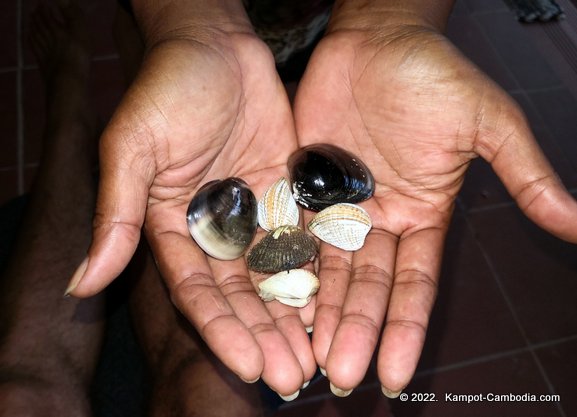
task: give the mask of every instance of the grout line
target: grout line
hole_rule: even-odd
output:
[[[24,192],[24,125],[23,102],[23,72],[22,29],[22,0],[16,0],[17,12],[16,44],[17,52],[16,86],[17,128],[17,153],[16,157],[17,163],[17,194],[21,196]]]
[[[446,365],[423,370],[416,372],[414,378],[420,378],[436,374],[465,368],[469,366],[486,363],[496,360],[514,356],[523,353],[534,353],[535,350],[554,346],[568,342],[577,341],[577,334],[574,335],[552,340],[531,344],[524,347],[504,351],[478,357]]]
[[[526,345],[524,349],[530,353],[534,363],[538,369],[539,373],[549,392],[552,394],[556,393],[555,388],[535,351],[537,345],[532,343],[531,342],[519,317],[516,309],[495,266],[481,242],[475,237],[474,239],[482,255],[486,262],[496,284],[518,329]],[[560,403],[556,403],[555,405],[561,417],[566,417],[565,411]],[[473,234],[475,236],[475,230],[468,217],[465,217],[466,223],[469,229]]]
[[[488,363],[497,360],[512,357],[524,353],[529,353],[535,356],[535,351],[541,349],[556,346],[568,342],[577,341],[577,334],[569,336],[542,342],[530,344],[524,347],[504,351],[478,357],[442,366],[422,370],[415,373],[413,379],[418,379],[442,373],[466,368],[470,366]],[[295,402],[289,402],[282,404],[280,408],[284,410],[309,404],[316,403],[320,401],[336,398],[330,391],[309,397],[300,399]],[[363,384],[353,390],[355,392],[362,392],[374,389],[380,389],[381,385],[379,381]],[[564,410],[558,408],[561,417],[566,417]],[[549,385],[545,380],[547,386],[551,393],[556,393]],[[313,385],[322,380],[322,377],[310,383]],[[536,364],[539,368],[540,363]]]

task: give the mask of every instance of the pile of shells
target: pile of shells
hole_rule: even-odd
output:
[[[297,307],[304,307],[319,288],[319,280],[314,274],[300,267],[314,259],[318,251],[315,239],[299,226],[299,211],[298,204],[317,213],[308,224],[308,230],[319,239],[346,251],[354,251],[361,248],[372,225],[370,217],[364,209],[355,204],[371,197],[374,191],[374,181],[371,173],[364,163],[347,151],[329,144],[319,144],[302,148],[290,156],[288,163],[292,187],[285,178],[278,179],[264,194],[258,203],[245,182],[235,177],[208,183],[201,188],[190,203],[187,215],[188,226],[191,236],[206,253],[218,259],[228,260],[242,256],[252,242],[258,225],[269,233],[250,250],[247,256],[247,267],[255,272],[275,274],[259,283],[259,295],[265,301],[277,300],[285,304]]]

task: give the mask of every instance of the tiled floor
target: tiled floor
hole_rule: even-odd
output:
[[[577,359],[577,247],[551,237],[524,218],[489,167],[482,161],[475,161],[469,171],[449,235],[440,285],[440,293],[434,310],[427,341],[416,376],[406,390],[410,400],[415,393],[434,393],[437,402],[387,401],[382,397],[373,367],[362,385],[347,399],[337,399],[330,394],[326,379],[321,379],[305,390],[299,399],[282,407],[277,416],[367,416],[437,416],[456,415],[500,417],[514,415],[559,417],[577,415],[576,379]],[[526,26],[517,24],[503,0],[458,0],[448,31],[449,36],[464,53],[492,77],[518,101],[525,110],[537,139],[568,188],[577,196],[577,10],[568,0],[559,0],[568,14],[564,22]],[[0,1],[0,30],[3,36],[0,51],[0,126],[2,132],[0,152],[0,203],[26,191],[34,175],[41,149],[43,105],[39,75],[25,43],[26,27],[33,0]],[[110,33],[114,1],[85,0],[96,36],[92,83],[95,103],[104,120],[109,116],[122,92],[122,78]],[[444,396],[448,394],[559,394],[561,399],[555,402],[448,402]]]

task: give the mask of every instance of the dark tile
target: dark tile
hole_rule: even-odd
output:
[[[475,19],[480,23],[486,35],[495,49],[514,76],[521,88],[528,89],[542,89],[560,85],[560,80],[535,45],[532,38],[524,30],[521,24],[516,21],[509,11],[476,15]]]
[[[432,314],[426,341],[419,368],[426,369],[442,366],[525,346],[524,340],[480,250],[461,215],[456,215],[452,224],[448,235],[439,286],[439,294]]]
[[[572,340],[537,350],[535,350],[555,391],[561,398],[561,406],[567,416],[577,416],[577,398],[575,395],[575,376],[577,373],[577,339]]]
[[[549,97],[553,92],[543,93],[530,93],[532,92],[512,93],[511,95],[521,107],[526,116],[535,138],[544,153],[563,182],[570,188],[577,185],[577,155],[575,155],[577,148],[568,150],[563,148],[559,143],[568,143],[572,147],[574,141],[566,139],[569,137],[569,131],[573,131],[573,125],[577,126],[577,122],[574,121],[573,117],[577,117],[577,111],[573,112],[575,114],[567,114],[556,120],[547,113],[550,111],[549,105],[552,104],[559,106],[567,105],[577,107],[577,101],[572,103],[570,99],[566,94],[567,90],[561,90],[563,93],[564,102],[551,103],[548,99],[543,99],[543,95]],[[562,126],[566,127],[565,132],[558,132]],[[562,110],[562,111],[571,112],[571,108]]]
[[[457,0],[454,4],[451,15],[452,17],[461,16],[466,16],[470,13],[469,12],[468,8],[464,0]]]
[[[483,211],[468,214],[477,236],[503,286],[529,341],[540,342],[565,337],[577,333],[577,306],[574,295],[577,291],[577,246],[559,240],[542,230],[532,223],[515,207]]]
[[[543,380],[538,368],[529,353],[524,353],[515,356],[507,357],[488,362],[476,364],[457,369],[445,371],[414,379],[404,391],[408,396],[408,401],[404,402],[398,399],[392,402],[391,407],[395,417],[438,417],[453,416],[484,417],[488,416],[495,417],[523,416],[554,417],[560,416],[555,403],[551,402],[499,401],[487,401],[457,402],[448,401],[447,394],[451,399],[455,395],[493,395],[522,394],[549,394],[547,386]],[[414,402],[409,400],[416,398],[416,394],[426,394],[433,393],[437,401],[431,402]]]
[[[0,68],[13,67],[17,66],[17,1],[12,0],[10,1],[4,1],[0,2],[0,25],[2,38],[2,42],[0,42]]]
[[[477,65],[502,87],[507,90],[514,90],[519,88],[519,86],[509,70],[505,65],[493,46],[490,43],[477,22],[469,15],[454,15],[449,21],[447,29],[447,37],[472,61]]]
[[[13,167],[17,166],[17,106],[16,83],[16,73],[12,71],[0,73],[0,90],[3,94],[0,94],[0,132],[2,132],[0,143],[1,148],[0,157],[0,168]]]
[[[313,417],[391,417],[389,401],[381,392],[380,387],[374,386],[369,388],[354,391],[351,395],[345,398],[338,398],[333,395],[327,396],[311,401],[303,401],[299,402],[298,399],[281,407],[279,411],[274,415],[277,417],[303,417],[301,416]]]
[[[459,194],[459,198],[462,202],[466,209],[472,209],[491,206],[498,204],[509,203],[513,201],[510,195],[502,183],[493,170],[489,163],[480,158],[478,158],[472,161],[466,174],[463,186]]]
[[[461,2],[464,2],[468,10],[472,13],[483,13],[497,11],[504,11],[508,10],[503,0],[457,0]]]
[[[529,93],[529,97],[545,122],[557,143],[569,160],[574,170],[577,171],[577,143],[576,139],[577,117],[577,99],[570,92],[565,89],[555,89],[550,91],[534,92]]]
[[[17,188],[18,176],[17,169],[15,168],[5,169],[0,169],[0,205],[4,204],[18,195],[18,186]]]

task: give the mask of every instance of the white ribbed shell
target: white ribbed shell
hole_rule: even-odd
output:
[[[318,290],[320,284],[318,278],[312,273],[307,270],[301,269],[292,269],[292,270],[280,272],[259,283],[259,296],[265,301],[271,301],[276,300],[287,305],[297,307],[304,307],[310,302],[311,298]]]
[[[299,219],[299,211],[287,181],[284,177],[274,183],[265,193],[258,203],[258,221],[260,226],[265,230],[270,231],[282,226],[290,225],[297,226]]]
[[[340,203],[326,208],[315,215],[308,225],[309,231],[323,241],[346,251],[354,251],[360,249],[364,244],[365,238],[372,226],[371,220],[368,214],[364,209],[357,205],[348,203]]]

